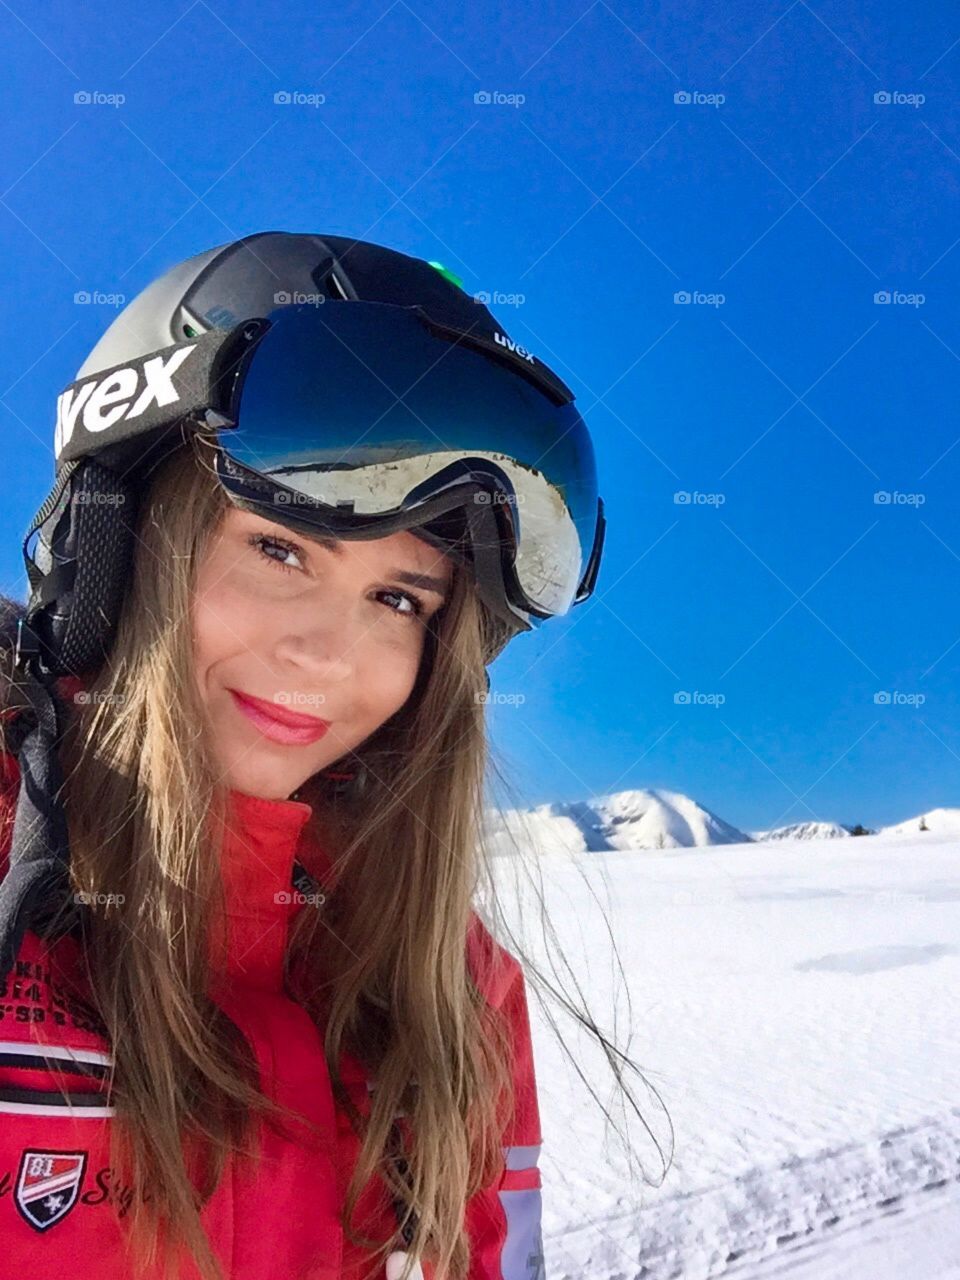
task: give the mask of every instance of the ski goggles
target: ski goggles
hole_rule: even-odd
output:
[[[443,547],[464,541],[481,596],[497,614],[528,629],[586,599],[594,589],[605,530],[592,441],[570,391],[548,367],[499,332],[451,329],[419,308],[352,300],[282,307],[225,331],[214,330],[70,385],[58,399],[56,455],[61,478],[91,454],[126,475],[184,422],[204,423],[216,432],[218,477],[227,490],[280,522],[307,524],[338,538],[373,538],[406,528]]]
[[[488,603],[531,628],[541,618],[562,614],[593,592],[605,526],[590,435],[568,389],[529,353],[499,349],[498,337],[454,332],[430,320],[419,308],[353,301],[277,309],[247,362],[230,415],[233,424],[218,431],[217,472],[226,489],[273,512],[277,519],[295,519],[341,537],[385,536],[390,531],[413,527],[459,507],[465,519],[475,574]]]

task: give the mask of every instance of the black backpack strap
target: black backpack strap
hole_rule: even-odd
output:
[[[0,982],[4,981],[12,968],[27,930],[47,913],[51,903],[64,903],[69,891],[69,850],[66,819],[59,798],[63,778],[56,747],[62,730],[57,700],[51,689],[33,674],[23,674],[17,689],[26,704],[7,730],[7,738],[15,748],[21,777],[7,873],[0,884]]]

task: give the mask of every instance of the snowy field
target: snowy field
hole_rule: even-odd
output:
[[[539,877],[559,944],[601,1025],[626,1047],[644,1075],[632,1080],[642,1115],[666,1157],[664,1161],[638,1117],[618,1110],[647,1178],[631,1177],[626,1152],[563,1053],[532,994],[531,1009],[544,1137],[544,1245],[548,1280],[643,1280],[780,1277],[796,1280],[960,1280],[960,840],[948,829],[850,838],[711,844],[701,847],[588,851],[566,816],[533,813],[540,858],[496,858],[497,880],[512,926],[539,962],[547,958],[528,872]],[[585,1034],[561,1011],[557,1024],[608,1109],[617,1106],[612,1076]],[[616,999],[608,925],[619,949],[628,984]]]

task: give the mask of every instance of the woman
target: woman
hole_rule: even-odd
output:
[[[38,515],[27,613],[9,603],[3,781],[9,870],[0,889],[0,941],[7,981],[0,1007],[0,1245],[9,1274],[357,1278],[370,1275],[535,1280],[542,1275],[538,1109],[523,970],[477,915],[485,759],[483,670],[513,635],[589,596],[604,536],[588,435],[566,388],[440,268],[358,240],[266,233],[188,260],[149,287],[114,323],[59,402],[57,487]],[[281,306],[312,291],[313,306]]]

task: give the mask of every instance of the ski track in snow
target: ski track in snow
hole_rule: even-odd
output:
[[[631,1176],[623,1147],[560,1050],[532,994],[530,1000],[543,1128],[544,1244],[548,1280],[768,1280],[960,1280],[960,848],[954,838],[881,837],[591,853],[547,852],[519,860],[539,876],[561,949],[605,1030],[639,1063],[644,1078],[630,1080],[645,1121],[655,1133],[668,1169],[638,1119],[617,1105],[613,1077],[587,1038],[559,1013],[558,1022],[580,1066],[620,1126],[626,1124],[648,1181]],[[508,918],[529,951],[543,964],[536,903],[517,860],[498,859],[498,881]],[[615,995],[607,923],[621,952],[631,1005]]]
[[[958,1219],[954,1247],[960,1242],[960,1110],[946,1116],[908,1131],[895,1131],[874,1142],[848,1146],[817,1157],[789,1161],[775,1168],[759,1168],[727,1185],[668,1201],[657,1215],[634,1213],[563,1231],[550,1238],[551,1280],[570,1280],[585,1276],[624,1280],[706,1280],[715,1276],[748,1277],[787,1275],[806,1265],[807,1249],[830,1253],[833,1240],[903,1212],[925,1192],[941,1193]],[[855,1255],[846,1259],[837,1276],[875,1278],[876,1270],[862,1270]],[[944,1261],[960,1269],[960,1255],[955,1250]],[[824,1261],[818,1257],[816,1276],[824,1275]],[[900,1274],[933,1277],[928,1270]]]

